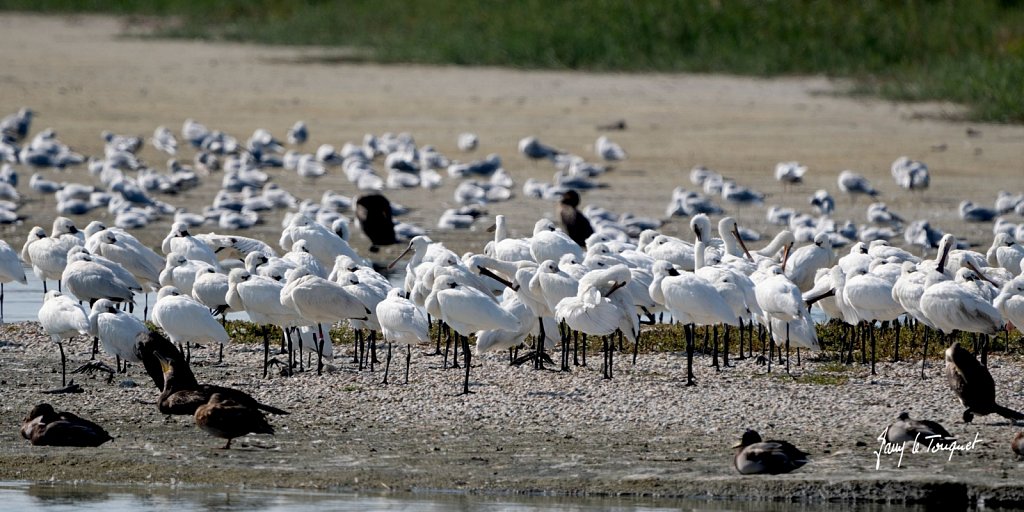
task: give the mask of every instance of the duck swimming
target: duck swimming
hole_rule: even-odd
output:
[[[244,405],[229,399],[225,399],[220,393],[213,393],[210,397],[208,402],[196,408],[194,415],[196,425],[212,436],[227,439],[224,449],[230,449],[231,441],[235,438],[251,433],[258,434],[274,434],[274,429],[267,421],[263,413],[255,408]]]
[[[56,446],[97,447],[108,441],[113,439],[104,429],[95,423],[68,412],[58,412],[49,404],[43,403],[34,407],[26,417],[21,430],[21,435],[35,446]]]
[[[803,452],[787,441],[780,441],[774,440],[764,441],[756,431],[747,429],[738,444],[732,446],[735,450],[734,466],[742,474],[775,474],[788,473],[802,466],[808,462],[807,453]]]

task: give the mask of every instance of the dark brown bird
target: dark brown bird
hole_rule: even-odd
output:
[[[95,423],[68,412],[58,412],[49,404],[43,403],[34,407],[25,419],[20,434],[33,445],[47,446],[97,447],[108,441],[113,439],[104,429]]]
[[[580,203],[580,197],[577,191],[571,189],[563,193],[559,204],[557,208],[559,217],[567,234],[581,247],[586,247],[586,239],[594,233],[593,227],[585,215],[581,212],[577,208]]]
[[[775,474],[788,473],[808,463],[807,454],[788,442],[774,440],[764,441],[755,430],[747,429],[738,443],[732,446],[735,450],[734,466],[742,474]]]
[[[261,403],[251,396],[243,391],[221,386],[197,383],[186,362],[173,362],[159,352],[155,352],[154,356],[160,363],[163,374],[164,388],[158,400],[158,407],[161,413],[172,415],[193,415],[199,407],[207,403],[214,394],[218,394],[225,399],[244,406],[265,411],[274,414],[286,415],[290,413],[281,409]]]
[[[381,194],[367,194],[357,198],[355,204],[356,218],[363,232],[371,241],[370,251],[375,253],[379,251],[379,246],[392,245],[398,243],[394,230],[394,224],[392,216],[392,208],[389,200]]]
[[[185,387],[189,385],[198,386],[198,383],[187,362],[185,357],[177,347],[164,335],[153,330],[147,333],[140,333],[136,339],[135,350],[136,355],[143,363],[145,370],[159,390],[164,391],[164,374],[160,360],[154,355],[158,353],[173,364],[177,370],[175,374],[178,386]]]
[[[210,396],[209,402],[200,406],[195,410],[194,417],[196,425],[209,434],[216,437],[227,439],[227,443],[222,449],[230,449],[232,439],[252,433],[257,434],[274,434],[274,429],[267,421],[263,413],[256,409],[222,397],[221,393],[215,393]]]
[[[997,414],[1013,421],[1024,420],[1024,414],[1000,405],[995,402],[995,386],[994,381],[987,368],[980,364],[973,354],[960,346],[958,342],[954,342],[945,352],[945,371],[948,385],[956,394],[966,409],[963,414],[964,423],[970,423],[975,415]]]

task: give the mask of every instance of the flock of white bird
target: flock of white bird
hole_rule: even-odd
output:
[[[691,242],[656,231],[661,222],[586,208],[596,232],[581,247],[547,218],[538,219],[531,237],[512,238],[503,215],[495,216],[494,239],[478,252],[459,256],[414,227],[395,226],[412,253],[402,285],[395,287],[349,244],[347,211],[353,200],[330,192],[318,203],[302,202],[270,183],[261,168],[280,165],[310,178],[339,165],[360,192],[410,186],[435,187],[445,166],[451,178],[488,177],[488,181],[466,179],[455,191],[457,201],[468,206],[509,199],[513,183],[496,154],[472,163],[452,162],[429,146],[417,147],[410,136],[367,137],[361,145],[347,144],[339,151],[326,144],[308,155],[287,149],[266,130],[258,130],[245,144],[188,119],[181,136],[198,149],[193,170],[172,162],[170,175],[158,179],[134,157],[143,140],[106,133],[107,155],[89,163],[108,190],[44,182],[34,174],[32,189],[63,194],[58,205],[76,201],[117,211],[116,227],[93,221],[80,231],[68,217],[57,217],[50,232],[34,227],[19,253],[0,241],[0,283],[25,282],[24,263],[44,282],[45,299],[38,318],[60,349],[64,374],[63,340],[88,333],[118,362],[137,362],[136,338],[147,326],[117,305],[133,304],[137,294],[158,291],[151,318],[174,342],[223,345],[231,340],[216,316],[243,310],[252,322],[264,327],[264,376],[271,363],[267,329],[280,327],[289,348],[285,372],[303,368],[303,351],[316,353],[318,372],[334,354],[329,328],[345,321],[373,345],[378,333],[389,346],[406,345],[407,367],[412,345],[428,342],[428,319],[436,319],[454,333],[455,352],[462,348],[466,374],[462,391],[469,394],[470,336],[476,337],[476,353],[534,345],[525,357],[541,368],[560,344],[562,370],[577,356],[579,336],[594,336],[604,339],[603,375],[611,379],[614,333],[638,347],[642,323],[673,322],[685,325],[691,385],[695,326],[724,326],[723,364],[728,365],[729,329],[739,328],[739,354],[743,355],[743,328],[761,324],[778,346],[821,350],[810,307],[817,302],[827,317],[861,326],[907,318],[944,333],[959,331],[989,334],[1024,323],[1023,230],[1007,221],[996,223],[996,235],[987,254],[957,248],[956,238],[920,227],[922,244],[905,229],[908,243],[938,247],[937,257],[924,260],[887,242],[887,232],[846,231],[829,217],[835,200],[821,189],[810,200],[822,217],[769,208],[771,222],[786,225],[765,248],[750,252],[744,243],[756,237],[729,216],[719,220],[716,234],[707,215],[724,213],[703,194],[677,189],[667,214],[688,216],[695,239]],[[551,184],[529,180],[522,189],[527,196],[555,199],[566,191],[599,187],[594,178],[609,169],[527,137],[520,141],[519,152],[530,159],[553,161],[558,170]],[[21,148],[33,113],[25,109],[0,121],[4,139],[0,156],[23,165],[62,167],[86,162],[46,129]],[[224,221],[229,214],[251,218],[261,207],[293,207],[276,247],[251,237],[189,232],[214,218],[221,229],[243,229],[245,223]],[[182,190],[217,168],[224,170],[223,188],[209,211],[195,217],[149,197],[155,191]],[[761,203],[765,196],[702,166],[691,171],[692,182],[736,205]],[[121,220],[134,216],[174,215],[176,220],[157,253],[122,228],[146,225]],[[893,163],[892,175],[901,188],[926,189],[930,180],[925,164],[902,157]],[[874,197],[879,193],[860,174],[843,170],[838,181],[840,191]],[[595,144],[595,154],[607,164],[628,158],[623,149],[603,135]],[[798,162],[779,163],[775,177],[785,184],[800,183],[807,169]],[[867,210],[870,222],[894,225],[905,221],[878,202]],[[174,156],[178,143],[172,132],[161,126],[152,137],[153,146]],[[1024,196],[1000,193],[996,213],[1024,210]],[[481,213],[443,213],[441,227],[466,226]],[[301,121],[288,132],[288,144],[302,144],[309,135]],[[457,139],[460,150],[476,150],[478,137],[467,133]],[[378,157],[386,162],[386,180],[372,168]],[[966,205],[976,221],[995,218]],[[848,245],[851,250],[839,258],[835,249]],[[47,281],[56,281],[58,290],[47,289]]]
[[[25,281],[21,257],[43,281],[57,281],[66,293],[48,290],[38,320],[64,353],[61,341],[84,333],[96,337],[104,350],[119,361],[137,361],[136,336],[147,329],[140,319],[116,307],[144,291],[159,289],[151,320],[177,343],[224,344],[231,340],[214,315],[244,310],[255,325],[282,327],[285,338],[304,343],[319,356],[334,354],[323,327],[348,322],[354,330],[380,333],[385,343],[407,346],[407,361],[413,345],[428,342],[428,318],[438,319],[454,331],[465,360],[464,392],[469,392],[470,336],[476,336],[476,353],[535,344],[528,356],[542,367],[546,352],[561,344],[562,369],[569,369],[569,331],[604,339],[604,375],[611,378],[614,333],[637,345],[642,322],[669,321],[685,325],[692,380],[693,327],[763,325],[777,345],[821,350],[809,304],[818,303],[827,316],[855,326],[895,320],[905,315],[936,331],[996,334],[1009,323],[1024,325],[1024,249],[1003,233],[997,236],[987,254],[953,249],[956,240],[946,234],[935,259],[924,260],[883,242],[857,243],[838,260],[827,235],[819,234],[812,243],[794,249],[794,235],[786,229],[761,251],[747,251],[734,218],[724,217],[714,233],[707,215],[692,218],[693,243],[649,230],[642,233],[636,245],[612,240],[597,232],[581,248],[546,218],[538,220],[532,237],[509,238],[503,216],[496,216],[495,237],[481,252],[459,256],[423,235],[412,238],[404,282],[396,288],[333,231],[299,214],[280,235],[279,247],[291,249],[280,255],[269,244],[237,236],[189,234],[183,225],[175,225],[162,244],[163,257],[122,230],[93,222],[80,232],[68,218],[57,218],[49,237],[32,231],[19,256],[6,243],[0,244],[1,281]],[[301,363],[301,353],[286,368]],[[722,354],[727,365],[728,340]]]

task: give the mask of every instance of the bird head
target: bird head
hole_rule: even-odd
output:
[[[742,436],[740,441],[732,446],[732,448],[739,448],[749,446],[761,442],[762,440],[761,436],[755,431],[751,429],[747,429]]]

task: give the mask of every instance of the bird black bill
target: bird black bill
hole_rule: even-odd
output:
[[[498,275],[489,269],[478,265],[477,267],[480,274],[495,280],[509,288],[510,288],[514,291],[518,291],[519,287],[518,285],[515,285],[508,280]]]

